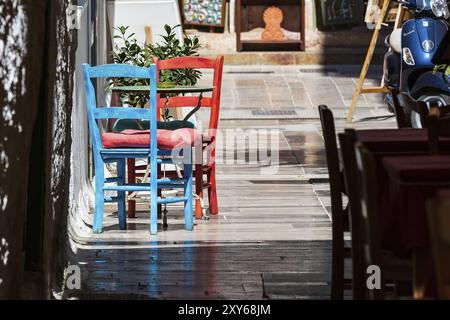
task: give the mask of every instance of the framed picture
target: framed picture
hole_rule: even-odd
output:
[[[224,27],[225,23],[225,18],[226,0],[181,0],[182,9],[181,8],[183,24],[186,25],[200,26],[219,27]]]

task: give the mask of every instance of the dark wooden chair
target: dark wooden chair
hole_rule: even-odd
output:
[[[434,266],[437,288],[437,294],[439,299],[450,299],[450,216],[450,190],[443,190],[439,192],[435,200],[431,200],[427,203],[429,232],[431,241]]]
[[[419,101],[415,100],[410,96],[404,93],[400,93],[397,89],[391,89],[392,96],[394,108],[397,124],[399,129],[407,128],[411,128],[410,120],[407,119],[407,115],[405,113],[405,109],[409,109],[414,111],[419,114],[422,126],[424,128],[428,127],[429,124],[428,117],[431,111],[435,110],[439,117],[447,116],[450,115],[450,106],[428,106],[427,102]]]
[[[444,113],[443,109],[439,108],[431,108],[429,115],[427,117],[426,122],[428,130],[428,134],[429,152],[431,154],[440,154],[441,152],[439,145],[439,137],[450,137],[450,115]]]
[[[349,232],[348,213],[347,209],[343,205],[342,196],[345,192],[342,173],[340,166],[336,138],[333,113],[327,106],[322,105],[318,107],[320,116],[323,133],[330,184],[332,225],[332,272],[331,295],[331,299],[343,299],[345,282],[344,273],[345,258],[350,258],[350,250],[345,247],[344,236],[344,232]]]
[[[404,93],[399,93],[397,96],[398,102],[402,110],[408,109],[412,110],[418,114],[419,114],[421,123],[423,128],[426,127],[426,119],[428,115],[429,111],[429,109],[426,103],[422,101],[419,101],[415,100],[410,96]],[[406,117],[404,114],[405,119],[406,121]]]
[[[368,299],[385,299],[387,291],[386,284],[388,280],[397,283],[404,281],[412,281],[413,277],[412,264],[411,259],[401,259],[396,257],[389,252],[382,249],[381,231],[378,217],[379,215],[379,204],[380,202],[376,162],[374,155],[365,148],[363,144],[357,143],[355,148],[359,177],[361,185],[360,199],[361,205],[361,220],[363,223],[362,229],[363,237],[365,264],[367,266],[379,266],[381,271],[381,288],[373,290],[366,290]]]
[[[365,268],[363,240],[363,227],[360,198],[361,198],[358,178],[356,158],[354,148],[357,139],[355,130],[346,130],[345,133],[338,134],[341,149],[341,153],[343,165],[343,172],[346,194],[348,198],[348,204],[347,208],[349,213],[351,240],[352,274],[352,287],[353,299],[360,300],[365,298],[366,285],[365,280]]]

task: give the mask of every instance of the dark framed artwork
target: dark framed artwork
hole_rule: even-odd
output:
[[[320,31],[323,28],[332,27],[342,25],[356,25],[364,23],[364,2],[360,0],[316,0],[316,5],[317,25]]]
[[[226,0],[181,0],[181,8],[183,24],[186,25],[199,26],[220,27],[224,27],[225,23],[225,18]]]

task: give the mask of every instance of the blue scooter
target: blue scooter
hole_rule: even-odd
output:
[[[413,13],[416,17],[405,22],[402,27],[396,30],[386,38],[386,45],[390,48],[385,56],[384,67],[384,82],[387,86],[408,94],[415,99],[426,102],[430,105],[442,106],[450,104],[450,84],[446,82],[442,71],[436,71],[433,59],[438,48],[442,45],[449,45],[442,42],[449,30],[449,22],[450,14],[448,0],[403,0],[398,2]],[[421,128],[420,116],[412,110],[405,110],[405,113],[410,114],[411,126],[417,128]],[[386,101],[390,102],[392,98],[388,96]]]

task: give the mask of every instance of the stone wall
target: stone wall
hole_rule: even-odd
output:
[[[2,113],[0,121],[0,275],[0,298],[50,298],[53,293],[61,292],[63,272],[65,264],[66,223],[69,204],[69,196],[72,91],[73,83],[73,37],[67,26],[66,10],[70,0],[2,0],[0,5],[0,106]]]

